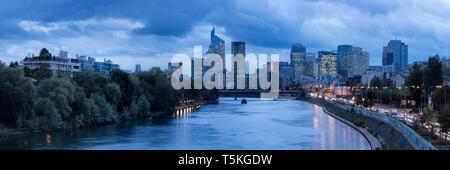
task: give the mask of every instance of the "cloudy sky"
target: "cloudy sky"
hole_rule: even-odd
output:
[[[133,69],[135,64],[141,64],[144,70],[157,65],[167,69],[167,63],[175,53],[185,52],[192,56],[193,46],[200,45],[206,51],[209,44],[209,32],[215,25],[217,34],[226,41],[226,52],[230,53],[231,41],[245,41],[247,45],[246,53],[279,53],[281,60],[289,60],[290,45],[298,41],[307,47],[307,52],[315,53],[319,50],[335,50],[339,44],[350,44],[361,47],[370,53],[370,65],[381,65],[382,48],[389,40],[398,38],[409,44],[409,61],[425,60],[429,56],[437,54],[444,56],[449,55],[450,39],[450,1],[442,0],[329,0],[241,0],[237,1],[227,0],[153,0],[149,1],[139,0],[129,1],[115,0],[15,0],[13,1],[0,1],[0,60],[4,62],[17,61],[30,54],[38,54],[40,49],[44,47],[57,56],[60,50],[67,50],[72,58],[77,54],[93,56],[100,60],[107,58],[119,63],[123,69]]]

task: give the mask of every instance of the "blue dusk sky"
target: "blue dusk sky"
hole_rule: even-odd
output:
[[[128,0],[20,0],[8,1],[0,1],[0,60],[4,62],[17,61],[30,54],[38,54],[40,49],[44,47],[57,56],[60,50],[67,50],[72,58],[77,54],[93,56],[100,60],[106,58],[120,64],[123,69],[134,69],[134,64],[141,64],[144,70],[156,66],[167,68],[167,63],[175,53],[187,53],[192,56],[193,46],[200,45],[205,53],[210,42],[209,35],[212,28],[216,26],[216,33],[226,41],[226,53],[230,53],[231,41],[246,41],[246,53],[279,53],[281,60],[289,60],[290,46],[297,41],[305,45],[308,52],[317,54],[317,50],[335,50],[339,44],[351,44],[362,48],[370,53],[370,65],[381,65],[382,48],[390,40],[398,38],[409,45],[409,61],[421,61],[432,55],[449,56],[450,38],[450,1],[444,0],[329,0],[175,0]]]

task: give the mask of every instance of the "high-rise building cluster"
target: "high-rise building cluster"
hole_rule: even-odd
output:
[[[318,51],[318,57],[316,60],[314,53],[307,53],[306,49],[303,45],[299,43],[295,43],[291,48],[290,59],[295,71],[294,80],[299,80],[302,76],[306,76],[318,78],[325,76],[331,76],[335,77],[338,75],[347,77],[351,77],[363,74],[366,69],[367,71],[369,64],[369,53],[362,50],[363,49],[358,47],[354,47],[351,45],[339,45],[337,51]]]
[[[290,62],[284,61],[279,61],[278,64],[280,83],[281,88],[304,83],[308,81],[313,82],[317,80],[326,80],[328,83],[340,77],[346,78],[353,81],[357,81],[361,82],[361,79],[368,79],[363,82],[367,82],[374,77],[381,75],[386,76],[386,72],[391,73],[387,76],[395,79],[395,73],[403,73],[408,71],[408,46],[399,40],[391,40],[383,49],[382,58],[383,62],[382,66],[376,67],[369,67],[369,53],[358,47],[351,45],[338,45],[336,50],[322,50],[317,52],[317,58],[315,53],[308,53],[306,47],[300,43],[295,43],[291,46],[290,57]],[[211,32],[211,43],[206,54],[217,54],[222,57],[224,66],[224,87],[226,87],[225,82],[234,82],[234,89],[237,85],[238,67],[236,62],[231,62],[231,68],[234,73],[233,76],[226,77],[225,56],[225,41],[215,34],[215,27]],[[246,52],[245,42],[241,41],[231,42],[231,54],[234,56],[240,54],[245,58]],[[248,65],[246,63],[245,78],[247,87],[249,70]],[[268,62],[266,66],[269,72],[274,68],[270,66],[274,63]],[[202,68],[202,71],[197,70],[203,74],[208,68]],[[169,63],[169,70],[173,70],[178,68],[172,67]],[[192,59],[193,64],[197,60],[201,61],[204,59]],[[259,68],[255,72],[259,74]]]

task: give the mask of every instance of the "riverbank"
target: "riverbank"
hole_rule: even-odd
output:
[[[218,104],[203,105],[200,109],[186,112],[179,116],[165,115],[151,119],[137,119],[111,124],[106,124],[99,126],[50,132],[0,139],[0,149],[39,150],[135,150],[187,150],[191,149],[202,150],[240,150],[244,149],[257,150],[371,150],[370,144],[359,132],[334,118],[323,113],[322,108],[310,103],[293,100],[264,100],[247,98],[249,104],[241,105],[240,100],[236,101],[232,98],[221,98]]]
[[[397,121],[392,120],[388,117],[380,115],[376,113],[340,104],[334,102],[330,102],[318,99],[301,99],[300,100],[320,105],[336,115],[351,122],[357,126],[361,128],[365,129],[371,134],[379,141],[382,146],[382,149],[397,150],[434,150],[437,148],[434,147],[417,134],[411,129],[405,125]]]
[[[0,138],[12,137],[26,135],[54,131],[69,130],[67,129],[82,128],[74,126],[75,122],[62,122],[62,124],[60,128],[54,129],[49,129],[45,130],[41,129],[17,128],[14,128],[0,123]],[[155,112],[150,112],[150,115],[146,117],[135,117],[125,118],[127,119],[108,123],[99,124],[88,126],[85,127],[90,127],[101,126],[107,124],[112,124],[121,122],[127,120],[138,119],[142,119],[147,118],[151,119],[154,117],[159,117],[165,115],[170,115],[170,113],[160,112],[162,111],[159,111]],[[190,108],[194,106],[201,106],[211,104],[217,104],[218,101],[204,101],[197,104],[189,105],[185,105],[176,109],[181,109]]]
[[[383,149],[381,144],[378,139],[369,132],[368,131],[367,129],[360,127],[349,121],[340,117],[329,111],[327,109],[324,105],[322,105],[319,103],[309,102],[320,106],[321,106],[324,112],[338,120],[348,125],[356,130],[363,135],[370,145],[372,150],[379,150]]]
[[[0,123],[0,138],[8,137],[12,137],[25,135],[55,131],[66,130],[70,129],[79,128],[81,127],[76,127],[73,122],[62,122],[62,124],[60,128],[54,129],[46,129],[48,130],[38,129],[18,128],[9,127],[9,126]],[[164,112],[150,112],[150,116],[144,118],[150,118],[157,117],[167,114]],[[117,123],[122,121],[124,120],[122,120],[110,123],[99,124],[90,126],[87,127],[91,127],[100,126],[106,124],[112,124]],[[135,117],[131,118],[126,119],[128,120],[135,119],[141,119],[144,117]]]

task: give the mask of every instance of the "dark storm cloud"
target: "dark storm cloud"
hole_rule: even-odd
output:
[[[0,37],[11,37],[28,39],[41,38],[41,36],[26,32],[19,28],[17,23],[23,20],[37,21],[43,23],[84,20],[94,17],[101,18],[113,17],[122,18],[127,18],[140,21],[144,23],[145,27],[136,29],[132,31],[133,34],[142,35],[177,36],[182,36],[191,30],[193,26],[201,22],[207,22],[218,26],[222,26],[226,28],[230,36],[238,40],[246,41],[257,45],[271,47],[282,47],[290,44],[295,41],[292,35],[294,30],[290,28],[281,21],[270,18],[271,14],[267,14],[261,11],[239,11],[236,4],[231,1],[207,0],[185,1],[174,0],[154,1],[128,1],[104,0],[93,1],[91,0],[66,0],[56,1],[46,0],[40,1],[26,0],[18,1],[4,1],[0,2],[2,16],[0,18],[2,25],[4,31],[0,33]],[[56,34],[59,36],[71,36],[80,30],[74,25],[70,26],[71,32]]]
[[[449,1],[439,0],[422,1],[416,0],[403,1],[393,0],[367,0],[363,1],[343,0],[147,0],[38,0],[17,0],[13,1],[0,1],[0,55],[20,56],[26,53],[21,51],[33,52],[45,46],[50,46],[57,50],[62,49],[80,51],[94,55],[125,56],[143,55],[152,56],[170,56],[170,54],[182,51],[195,45],[208,46],[208,33],[214,25],[221,30],[217,32],[227,39],[227,49],[230,45],[230,41],[245,41],[252,49],[288,50],[291,44],[298,42],[303,43],[308,49],[318,50],[335,49],[338,44],[353,44],[369,51],[373,64],[379,64],[382,47],[391,39],[400,38],[409,45],[412,58],[418,58],[439,53],[444,56],[449,54],[447,47],[450,46],[450,23],[448,11],[450,7]]]
[[[152,34],[166,36],[179,36],[191,30],[193,25],[201,21],[206,14],[226,3],[221,1],[202,0],[190,1],[169,0],[151,1],[146,1],[136,0],[132,1],[112,0],[60,0],[56,1],[48,0],[37,1],[33,0],[19,0],[17,1],[4,1],[0,2],[0,20],[4,26],[4,30],[13,30],[18,29],[16,24],[18,20],[30,20],[42,22],[53,22],[64,21],[85,20],[93,17],[104,18],[109,17],[128,18],[143,21],[146,26],[134,32],[138,34]],[[11,31],[6,34],[19,34],[24,32],[15,32]]]

